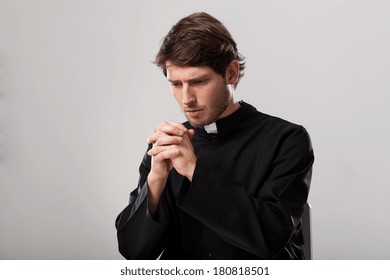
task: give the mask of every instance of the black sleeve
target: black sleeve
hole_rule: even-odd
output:
[[[115,224],[117,232],[119,251],[126,259],[156,259],[164,249],[164,236],[168,223],[168,219],[161,202],[154,220],[150,215],[148,209],[148,190],[147,179],[150,169],[150,158],[146,153],[139,169],[140,176],[138,186],[135,190],[131,192],[130,197],[129,205],[120,213],[116,219]]]
[[[266,178],[259,179],[256,192],[249,194],[248,187],[237,182],[222,170],[210,165],[206,157],[198,160],[191,185],[180,190],[178,205],[185,211],[207,226],[230,244],[247,251],[263,259],[274,259],[286,246],[297,227],[302,215],[304,206],[307,200],[311,177],[311,170],[314,158],[309,135],[303,127],[294,125],[285,129],[276,136],[271,136],[262,144],[262,148],[258,152],[260,165],[245,167],[255,169],[252,173],[251,180],[257,180],[257,173],[263,173],[263,169],[269,169]]]

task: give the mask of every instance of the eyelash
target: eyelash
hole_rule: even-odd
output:
[[[205,83],[207,81],[205,80],[197,80],[199,81],[195,81],[194,84],[195,85],[201,85]]]
[[[177,88],[178,87],[182,85],[178,83],[177,83],[171,83],[171,87]]]
[[[203,80],[198,80],[191,83],[193,86],[197,86],[204,85],[207,81],[207,79]],[[176,88],[180,87],[183,85],[180,83],[171,83],[171,87]]]

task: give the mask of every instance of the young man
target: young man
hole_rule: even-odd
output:
[[[116,223],[120,253],[127,259],[157,259],[161,254],[161,259],[304,259],[301,218],[308,195],[314,158],[309,136],[303,127],[259,112],[248,103],[234,101],[233,93],[243,74],[245,63],[231,35],[219,21],[206,13],[195,13],[179,21],[166,36],[156,58],[156,64],[161,68],[171,85],[171,90],[188,121],[184,123],[164,122],[148,136],[149,147],[140,166],[140,177],[137,189],[131,193],[129,205],[118,216]]]

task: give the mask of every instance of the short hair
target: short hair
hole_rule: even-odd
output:
[[[237,84],[244,74],[245,64],[244,57],[238,51],[236,43],[229,32],[223,24],[218,20],[205,12],[194,13],[182,19],[172,27],[168,33],[163,39],[162,44],[155,60],[156,65],[161,68],[165,76],[167,75],[166,62],[171,61],[174,65],[181,66],[208,66],[218,74],[225,76],[226,70],[231,61],[238,60],[240,67],[240,72]]]

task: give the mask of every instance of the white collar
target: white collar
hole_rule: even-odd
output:
[[[218,131],[217,126],[215,122],[212,123],[208,125],[204,126],[204,130],[205,129],[207,133],[216,133],[214,134],[218,133]]]

